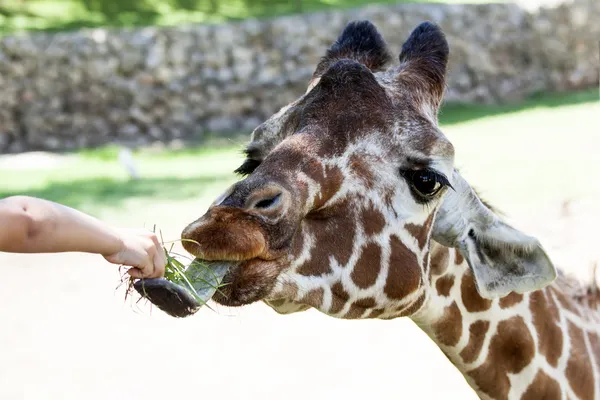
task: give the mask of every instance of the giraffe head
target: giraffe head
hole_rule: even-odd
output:
[[[237,171],[246,177],[232,186],[214,202],[203,216],[185,228],[183,235],[185,249],[201,259],[231,261],[225,287],[213,298],[219,303],[236,306],[264,300],[282,313],[290,305],[293,311],[313,307],[331,315],[349,318],[406,315],[413,313],[423,304],[428,289],[429,251],[431,239],[460,250],[476,272],[477,285],[481,293],[490,296],[513,290],[528,290],[542,286],[554,278],[554,270],[536,241],[503,223],[481,203],[470,187],[454,169],[454,148],[437,126],[437,114],[444,91],[449,47],[442,31],[432,23],[423,23],[414,30],[403,46],[396,65],[385,69],[391,58],[384,40],[370,22],[351,22],[318,64],[305,94],[256,128],[246,149],[247,158]]]

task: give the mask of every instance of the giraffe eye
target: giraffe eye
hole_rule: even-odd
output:
[[[416,194],[422,198],[429,199],[436,195],[443,187],[449,185],[449,183],[443,175],[429,169],[423,169],[419,170],[407,171],[403,173]]]

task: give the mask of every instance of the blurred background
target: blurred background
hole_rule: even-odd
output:
[[[600,259],[595,239],[600,217],[596,200],[600,194],[598,51],[600,3],[594,0],[454,3],[450,1],[414,3],[358,0],[122,0],[0,0],[0,198],[21,193],[61,202],[123,227],[158,227],[165,241],[177,239],[183,227],[201,215],[217,195],[238,178],[232,172],[243,160],[241,150],[253,128],[304,91],[319,58],[351,19],[369,19],[377,25],[396,56],[411,30],[425,19],[439,23],[447,34],[451,50],[446,101],[440,113],[441,128],[455,145],[457,166],[486,199],[500,209],[514,225],[539,238],[560,268],[589,280],[593,263]],[[81,254],[19,256],[0,253],[0,399],[153,399],[185,397],[213,397],[221,399],[347,399],[370,398],[476,399],[475,394],[436,346],[407,319],[388,321],[339,321],[312,311],[281,317],[260,303],[237,310],[213,306],[185,320],[173,320],[147,304],[126,299],[118,270],[97,257]]]

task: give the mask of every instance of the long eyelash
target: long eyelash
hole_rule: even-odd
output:
[[[235,173],[244,176],[250,175],[260,164],[262,162],[257,160],[251,159],[246,159],[241,166],[237,168],[234,172]]]
[[[444,186],[449,188],[453,190],[455,190],[451,184],[446,176],[436,171],[429,169],[427,170],[429,171],[435,175],[439,182],[440,183]]]

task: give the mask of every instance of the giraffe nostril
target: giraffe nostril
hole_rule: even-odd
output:
[[[251,208],[262,210],[271,208],[276,206],[280,203],[281,197],[281,193],[277,193],[276,195],[265,198],[255,203],[253,207]]]

